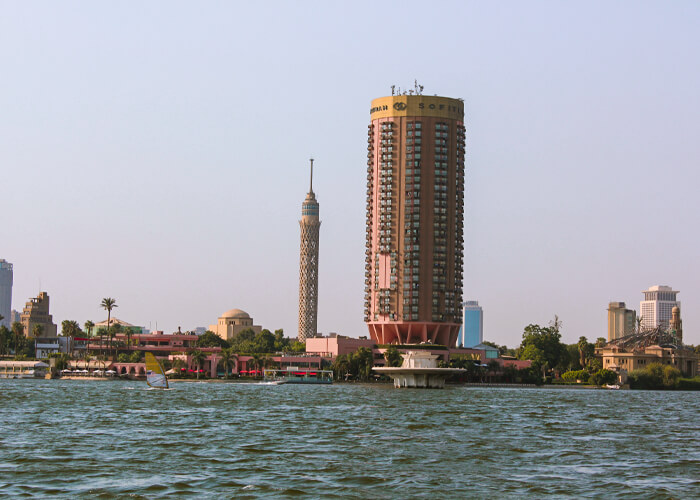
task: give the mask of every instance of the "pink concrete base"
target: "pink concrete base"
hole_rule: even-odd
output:
[[[453,347],[456,343],[460,326],[459,324],[449,323],[419,322],[367,322],[371,338],[378,344],[417,344],[425,342]]]

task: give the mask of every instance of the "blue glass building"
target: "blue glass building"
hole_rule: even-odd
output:
[[[477,346],[483,342],[483,311],[477,301],[468,301],[463,304],[462,324],[457,341],[457,347],[461,346],[467,348]]]

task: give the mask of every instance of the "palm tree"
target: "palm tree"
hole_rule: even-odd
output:
[[[637,332],[635,333],[640,333],[641,331],[641,327],[643,320],[643,316],[637,316],[636,319]]]
[[[87,370],[89,365],[89,361],[91,360],[91,357],[87,350],[87,348],[84,354],[85,369]]]
[[[225,374],[225,378],[229,378],[230,373],[229,371],[229,367],[235,358],[235,354],[229,349],[224,348],[221,352],[221,360],[224,365]]]
[[[87,320],[84,324],[84,329],[87,337],[90,337],[92,333],[92,328],[95,326],[93,322],[89,320]]]
[[[201,365],[204,360],[205,360],[207,356],[206,355],[203,351],[199,350],[195,350],[190,353],[190,354],[192,362],[197,365],[197,380],[199,377],[199,373],[201,369]]]
[[[97,331],[97,333],[99,337],[99,349],[102,353],[103,351],[103,337],[106,331],[104,328],[98,328]]]
[[[578,348],[580,357],[579,361],[582,369],[586,368],[586,358],[588,342],[586,336],[580,336],[578,343]]]
[[[24,329],[23,325],[19,322],[14,322],[11,329],[14,335],[14,346],[15,356],[18,352],[20,340],[20,337],[24,337]]]
[[[126,339],[126,344],[127,350],[129,350],[130,352],[131,348],[130,346],[131,344],[131,336],[133,332],[132,331],[130,328],[131,327],[125,327]]]
[[[32,329],[32,333],[35,338],[36,338],[40,337],[43,333],[44,329],[43,325],[39,324],[35,324]]]
[[[103,298],[100,306],[105,309],[108,313],[108,317],[107,324],[108,332],[111,325],[111,313],[112,309],[118,307],[115,299],[107,297],[109,298]]]
[[[261,365],[262,357],[260,354],[254,353],[253,355],[252,353],[252,358],[253,366],[255,366],[255,371],[259,370],[258,369]],[[254,374],[257,375],[257,373]]]
[[[116,361],[117,352],[117,348],[115,348],[114,343],[114,337],[118,334],[122,332],[123,328],[121,324],[117,323],[116,324],[112,326],[108,329],[110,342],[110,348],[111,346],[114,350],[114,358]]]

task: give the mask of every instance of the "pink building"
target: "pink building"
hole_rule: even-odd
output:
[[[340,355],[345,355],[355,351],[361,347],[365,347],[370,349],[374,348],[375,344],[374,340],[365,338],[363,339],[338,335],[326,337],[314,337],[306,339],[306,353],[315,353],[321,356],[334,358]]]

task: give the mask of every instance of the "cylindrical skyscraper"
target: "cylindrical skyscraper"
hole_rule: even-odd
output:
[[[299,295],[299,316],[298,339],[301,343],[308,337],[315,335],[317,331],[318,294],[319,231],[321,223],[319,219],[319,204],[316,200],[312,185],[313,179],[313,158],[311,161],[310,189],[302,205],[302,217],[300,221],[300,272]]]
[[[379,344],[431,342],[452,347],[456,341],[461,321],[463,274],[463,210],[465,141],[464,106],[460,99],[417,95],[394,95],[372,100],[368,138],[366,257],[365,276],[365,317],[371,337]]]

